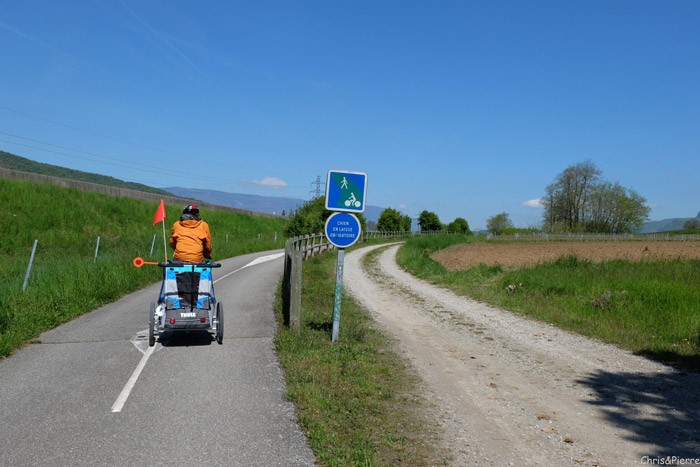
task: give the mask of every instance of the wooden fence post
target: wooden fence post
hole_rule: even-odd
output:
[[[292,256],[290,276],[291,287],[290,288],[290,305],[289,328],[298,333],[300,329],[301,299],[302,275],[302,270],[303,252],[296,248],[292,250]]]
[[[285,244],[285,257],[283,277],[282,288],[282,302],[283,322],[286,327],[290,327],[290,314],[291,292],[291,285],[292,253],[293,239],[289,239]]]

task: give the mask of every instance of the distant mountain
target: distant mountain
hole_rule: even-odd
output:
[[[281,215],[282,213],[289,214],[303,205],[306,201],[302,199],[295,198],[273,197],[245,194],[231,193],[213,190],[178,187],[165,187],[164,190],[173,195],[178,197],[194,199],[213,204],[232,207],[254,211]]]
[[[135,182],[127,182],[108,176],[85,172],[35,161],[0,150],[0,167],[8,169],[74,180],[108,186],[158,194],[167,194],[165,191]]]
[[[656,221],[652,221],[644,223],[641,232],[644,233],[651,233],[681,230],[684,228],[684,224],[689,220],[696,219],[700,221],[700,211],[695,218],[672,218]]]
[[[165,187],[164,190],[177,197],[196,199],[204,202],[254,211],[280,215],[284,212],[286,214],[290,214],[305,204],[306,200],[295,198],[276,197],[233,193],[212,190],[178,187]],[[377,222],[380,215],[384,208],[367,205],[364,216],[367,221]]]

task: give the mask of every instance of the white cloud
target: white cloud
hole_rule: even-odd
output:
[[[543,207],[542,200],[541,198],[537,198],[529,200],[528,200],[522,203],[522,205],[527,207],[534,208],[539,208]]]
[[[266,177],[260,180],[253,180],[253,183],[256,185],[262,186],[274,189],[285,188],[288,184],[284,181],[275,177]]]

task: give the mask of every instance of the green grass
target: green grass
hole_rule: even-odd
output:
[[[301,327],[299,335],[281,326],[275,343],[287,378],[288,398],[295,404],[301,424],[321,465],[335,466],[348,465],[385,466],[398,465],[433,465],[446,463],[443,454],[435,450],[434,429],[428,429],[419,414],[427,405],[415,395],[418,379],[411,372],[407,363],[396,355],[388,338],[374,328],[370,316],[345,294],[342,298],[339,340],[331,343],[337,252],[328,252],[305,261],[303,265]]]
[[[149,261],[159,261],[165,259],[162,225],[151,225],[158,204],[127,198],[119,198],[46,184],[0,178],[0,239],[0,357],[8,355],[28,340],[35,339],[43,332],[113,300],[161,279],[161,268],[146,266],[136,269],[131,262],[138,255]],[[285,220],[225,211],[202,211],[202,216],[210,225],[214,245],[213,256],[215,260],[250,252],[281,248],[285,245],[282,236]],[[166,205],[166,236],[170,234],[170,226],[179,216],[183,206]],[[38,244],[26,291],[21,291],[35,238]],[[98,235],[100,239],[100,248],[96,260],[95,255]],[[156,238],[154,253],[150,254],[154,234]]]
[[[605,341],[658,360],[700,370],[700,260],[666,260],[634,262],[618,260],[596,263],[571,256],[562,257],[556,261],[535,266],[513,269],[481,265],[462,271],[450,272],[429,257],[432,252],[444,248],[445,240],[429,237],[418,239],[409,239],[399,251],[397,261],[413,274],[434,283],[447,286],[458,293],[556,325],[562,328]]]

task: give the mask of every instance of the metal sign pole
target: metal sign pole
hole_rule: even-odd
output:
[[[360,238],[362,231],[361,224],[353,212],[361,213],[365,212],[366,204],[367,174],[362,172],[353,172],[334,170],[329,170],[327,178],[325,208],[330,211],[336,211],[326,221],[324,230],[328,241],[338,248],[338,255],[336,273],[336,283],[333,316],[332,342],[336,342],[339,334],[340,315],[342,292],[342,279],[344,264],[344,249],[353,245]]]
[[[336,280],[335,295],[333,317],[332,338],[332,342],[336,342],[338,338],[339,332],[340,317],[342,293],[342,282],[344,262],[344,248],[338,248],[338,254],[336,272]]]

